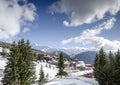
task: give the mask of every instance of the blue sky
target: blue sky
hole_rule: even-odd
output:
[[[16,41],[22,38],[24,38],[30,40],[32,44],[37,44],[41,46],[48,46],[57,48],[61,48],[65,47],[68,48],[75,47],[79,47],[93,49],[103,47],[107,50],[115,50],[120,47],[120,37],[119,39],[120,27],[119,23],[120,21],[120,4],[117,4],[120,2],[119,0],[113,1],[115,0],[110,0],[108,3],[108,0],[100,0],[102,1],[96,0],[67,0],[17,0],[19,1],[11,0],[10,2],[2,0],[0,6],[1,7],[6,3],[6,9],[2,8],[0,8],[0,10],[4,15],[0,14],[0,18],[4,16],[3,20],[0,20],[0,40],[6,40],[11,41],[16,40]],[[9,22],[7,25],[4,20],[7,20],[7,18]],[[4,9],[6,11],[1,11]],[[98,32],[97,34],[94,32]],[[98,4],[101,3],[101,5]],[[16,18],[13,17],[16,16]]]

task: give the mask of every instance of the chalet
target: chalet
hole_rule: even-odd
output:
[[[85,64],[86,70],[90,70],[93,69],[93,65],[89,64]]]

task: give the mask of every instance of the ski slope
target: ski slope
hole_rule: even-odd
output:
[[[39,79],[40,68],[41,68],[41,65],[43,67],[43,71],[44,71],[45,77],[47,76],[47,79],[50,80],[54,79],[58,71],[58,68],[57,69],[55,65],[52,65],[49,67],[49,64],[45,62],[35,62],[36,76],[37,76],[37,81]],[[46,67],[46,64],[47,64],[47,67]],[[48,75],[48,76],[47,75]]]
[[[44,85],[98,85],[98,83],[93,79],[81,77],[67,77],[65,78],[57,79],[50,82]]]

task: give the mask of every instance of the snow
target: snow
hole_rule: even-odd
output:
[[[44,85],[98,85],[98,83],[93,79],[81,77],[67,77],[65,78],[57,79],[46,84]]]
[[[70,73],[70,76],[69,77],[59,78],[61,79],[56,78],[56,75],[58,71],[58,69],[55,65],[51,65],[50,63],[50,65],[46,62],[41,62],[37,61],[39,62],[33,62],[35,63],[35,67],[37,79],[38,80],[40,76],[39,75],[40,69],[42,65],[43,67],[43,69],[46,77],[48,75],[47,79],[51,82],[48,83],[44,85],[98,85],[96,81],[92,78],[90,79],[91,78],[77,77],[88,73],[92,73],[94,71],[92,70],[87,70],[83,71],[75,70],[70,71],[69,75]],[[3,71],[6,65],[7,59],[2,57],[1,55],[0,58],[0,69],[3,69]],[[84,66],[83,62],[78,62],[83,66]],[[1,75],[0,79],[0,81],[2,77]],[[1,47],[0,50],[1,52]],[[33,84],[36,85],[38,84]],[[0,84],[1,85],[1,81]],[[69,73],[69,70],[68,71]]]
[[[0,69],[4,69],[6,65],[7,59],[2,57],[1,55],[0,58]]]
[[[51,68],[50,68],[48,63],[44,62],[39,62],[34,64],[36,64],[36,69],[37,81],[39,78],[39,74],[41,66],[43,66],[43,70],[45,74],[45,77],[48,73],[48,80],[50,80],[54,79],[58,71],[58,70],[55,65],[51,65]],[[46,66],[47,63],[47,68]]]
[[[0,46],[0,52],[2,52],[2,48]]]
[[[79,76],[90,73],[93,73],[93,70],[85,70],[83,71],[75,70],[69,75],[74,76]]]
[[[85,65],[84,61],[80,61],[78,62],[80,63],[75,66],[80,66],[85,67]]]

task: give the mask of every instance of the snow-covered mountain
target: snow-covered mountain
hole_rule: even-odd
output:
[[[48,53],[52,54],[57,55],[62,52],[64,55],[66,57],[78,60],[83,61],[86,63],[91,64],[95,63],[94,62],[95,56],[97,52],[98,51],[96,51],[92,49],[91,50],[86,48],[77,47],[71,48],[54,48],[46,46],[35,46],[37,47],[32,47],[34,48],[42,51]]]
[[[53,54],[55,52],[59,51],[59,49],[53,48],[48,46],[44,46],[32,45],[32,48],[35,49],[42,51],[46,53],[50,53]]]
[[[62,51],[69,55],[71,56],[69,57],[73,57],[78,54],[84,52],[88,51],[90,49],[78,47],[74,47],[72,48],[65,48],[59,49]]]
[[[65,53],[71,57],[73,57],[78,54],[83,52],[90,51],[90,49],[86,48],[79,47],[65,48],[54,48],[47,46],[43,46],[33,45],[32,47],[35,49],[48,53],[52,54],[56,54],[57,55],[61,52]]]

